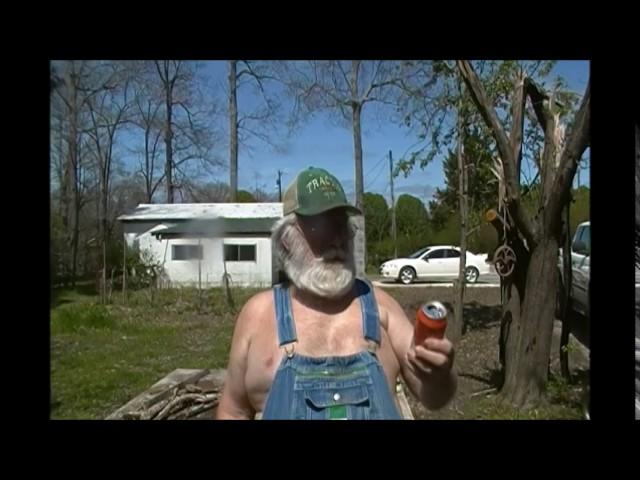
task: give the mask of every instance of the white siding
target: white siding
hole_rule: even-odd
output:
[[[164,266],[164,271],[173,285],[192,286],[198,286],[199,272],[201,280],[203,286],[221,286],[224,272],[223,259],[223,243],[249,245],[256,245],[256,261],[227,262],[227,271],[231,277],[232,285],[237,286],[270,287],[272,283],[272,265],[271,242],[269,237],[229,237],[224,239],[218,238],[200,238],[203,251],[203,257],[201,261],[195,260],[172,260],[172,245],[198,245],[198,238],[171,239],[159,240],[148,232],[140,234],[125,231],[125,238],[129,247],[137,240],[140,249],[150,252],[154,259]]]
[[[224,244],[256,245],[256,262],[249,261],[227,262],[227,271],[231,276],[232,283],[245,286],[249,285],[264,286],[271,286],[272,278],[272,265],[271,242],[270,238],[256,238],[228,237],[224,239]]]

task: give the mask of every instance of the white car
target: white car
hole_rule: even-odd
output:
[[[460,248],[453,246],[430,246],[419,250],[408,257],[395,259],[383,263],[380,268],[380,274],[385,278],[397,280],[404,284],[410,284],[416,280],[452,280],[458,278],[460,262]],[[477,255],[467,251],[466,258],[465,278],[467,282],[472,283],[476,282],[480,275],[491,273],[491,267],[487,260],[487,254]]]

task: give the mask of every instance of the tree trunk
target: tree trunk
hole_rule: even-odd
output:
[[[352,110],[353,129],[354,147],[355,173],[356,206],[356,207],[362,210],[364,209],[363,192],[362,146],[361,129],[361,117],[362,105],[358,103],[354,103]]]
[[[64,253],[65,276],[65,285],[69,272],[72,286],[75,286],[76,263],[77,253],[77,242],[75,233],[77,229],[77,191],[78,133],[77,118],[78,114],[76,80],[76,74],[74,66],[74,62],[70,62],[65,73],[65,81],[68,94],[68,105],[69,131],[67,139],[68,147],[68,158],[65,173],[65,180],[62,190],[63,216],[62,220],[65,238],[65,244],[71,246],[71,260],[68,253]]]
[[[230,160],[229,164],[230,170],[230,201],[235,203],[237,199],[238,181],[237,183],[238,163],[238,123],[237,100],[237,61],[232,59],[229,63],[229,111],[230,133]]]
[[[80,217],[81,202],[80,193],[80,173],[81,153],[78,148],[79,144],[76,143],[74,157],[75,159],[72,170],[73,190],[73,200],[71,203],[72,207],[73,219],[72,240],[71,245],[72,252],[71,275],[71,285],[74,289],[76,285],[79,243]],[[74,128],[72,129],[74,133],[74,138],[78,136],[77,131],[76,117],[74,120]],[[79,138],[75,140],[79,143]]]
[[[448,330],[447,334],[451,341],[455,343],[460,339],[463,333],[464,321],[463,313],[464,307],[465,274],[466,264],[467,224],[467,171],[463,157],[463,132],[461,103],[463,98],[461,96],[458,107],[458,153],[459,197],[460,217],[461,221],[460,226],[460,256],[458,280],[456,287],[454,322]]]
[[[570,211],[570,204],[567,204],[565,211],[565,244],[563,250],[564,289],[558,289],[558,295],[563,295],[562,307],[560,312],[562,324],[560,343],[560,353],[559,351],[561,371],[563,378],[570,381],[570,373],[567,348],[569,340],[569,335],[571,331],[571,322],[572,318],[571,299],[572,277],[571,254]]]
[[[149,142],[150,126],[148,123],[145,127],[145,189],[146,203],[152,203],[152,184],[153,168],[151,162],[150,155]]]
[[[126,277],[127,273],[126,260],[126,250],[127,246],[126,242],[126,238],[123,234],[123,279],[122,284],[123,304],[127,305],[126,304],[126,282],[127,278]]]
[[[503,385],[506,374],[507,366],[515,361],[514,353],[512,330],[512,326],[520,324],[521,318],[521,307],[526,291],[526,273],[530,259],[529,253],[518,239],[511,237],[506,244],[516,252],[517,262],[513,274],[507,278],[501,279],[504,291],[501,322],[499,336],[499,358],[502,370],[501,375]]]
[[[74,215],[73,229],[72,244],[72,258],[71,281],[72,288],[75,288],[76,284],[78,250],[79,246],[80,199],[80,191],[76,182],[74,189],[74,207],[73,211]]]
[[[390,149],[389,153],[390,167],[390,174],[391,214],[391,233],[393,242],[394,252],[394,258],[398,258],[397,247],[397,230],[396,213],[394,192],[393,173],[393,166],[392,153]],[[383,230],[381,228],[380,235],[377,241],[382,241],[382,234]]]
[[[510,338],[511,328],[514,318],[520,319],[521,298],[524,298],[526,283],[526,273],[530,259],[530,255],[520,238],[515,232],[515,228],[512,222],[506,230],[506,238],[504,223],[495,210],[486,211],[485,219],[496,229],[500,244],[505,244],[513,250],[517,259],[516,265],[513,272],[510,276],[500,279],[502,311],[499,338],[499,359],[502,370],[501,374],[503,383],[507,363],[514,359],[507,347]]]
[[[101,192],[102,197],[101,200],[102,209],[100,223],[100,229],[102,249],[103,277],[104,298],[106,304],[106,282],[107,262],[106,258],[108,230],[107,223],[108,197],[108,192],[105,190],[109,187],[105,184],[107,179],[103,178],[103,188]]]
[[[518,291],[519,305],[515,304],[518,298],[512,296],[506,312],[510,317],[509,333],[506,339],[506,361],[505,382],[501,393],[506,400],[518,406],[527,406],[538,403],[543,395],[548,377],[548,361],[550,354],[553,325],[556,284],[558,241],[553,237],[545,239],[543,235],[541,241],[533,248],[527,271],[524,295]]]
[[[174,203],[174,187],[172,179],[173,168],[172,131],[172,107],[173,103],[172,94],[173,83],[168,81],[168,70],[167,73],[167,80],[165,84],[166,120],[165,131],[165,143],[166,151],[165,174],[167,189],[167,203]]]

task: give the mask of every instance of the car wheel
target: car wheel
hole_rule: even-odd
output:
[[[416,276],[416,274],[413,268],[409,267],[404,267],[400,270],[399,277],[400,282],[406,285],[411,284],[414,280]]]
[[[465,279],[467,283],[474,283],[478,280],[479,274],[479,272],[477,268],[473,267],[467,267],[465,270]]]

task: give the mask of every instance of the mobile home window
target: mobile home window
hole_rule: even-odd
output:
[[[224,251],[225,261],[256,261],[256,245],[248,245],[228,244],[224,244]]]
[[[172,245],[172,260],[203,260],[203,250],[202,245]]]

